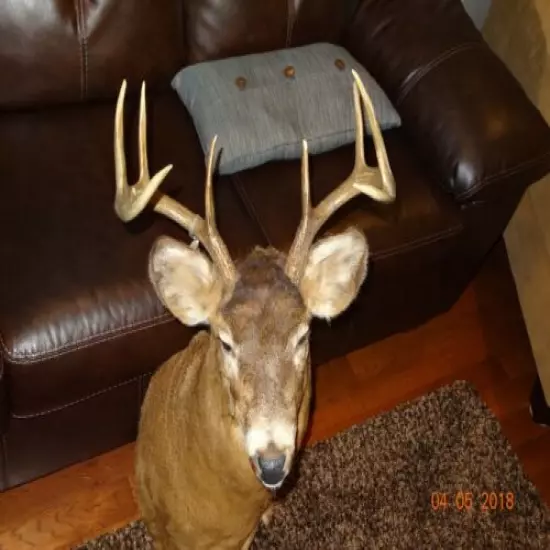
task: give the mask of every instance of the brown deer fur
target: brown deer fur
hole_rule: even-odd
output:
[[[273,493],[263,486],[250,463],[244,441],[244,432],[257,415],[265,414],[268,420],[285,416],[297,426],[296,447],[302,442],[308,422],[310,397],[310,365],[306,339],[300,351],[289,345],[298,328],[308,324],[311,314],[305,303],[314,301],[313,308],[332,308],[331,304],[320,304],[310,296],[305,299],[284,273],[284,256],[273,250],[255,249],[239,267],[239,277],[233,289],[223,298],[217,292],[201,294],[208,300],[213,296],[220,296],[220,307],[211,310],[210,332],[202,331],[195,336],[187,348],[174,356],[159,369],[152,379],[143,404],[137,448],[136,475],[140,508],[159,549],[239,549],[248,547],[263,514],[269,511]],[[332,255],[323,258],[317,279],[333,290],[332,303],[347,307],[355,296],[366,274],[367,254],[366,241],[360,232],[353,230],[319,242],[330,245]],[[200,253],[170,239],[162,238],[151,253],[151,278],[161,297],[177,313],[177,306],[165,289],[180,282],[184,285],[193,271],[186,272],[178,261],[179,270],[166,259],[165,247],[185,250],[190,262],[196,261]],[[225,330],[241,353],[237,377],[223,368],[226,353],[217,334]]]
[[[313,243],[316,233],[337,208],[362,192],[383,203],[395,200],[394,181],[372,103],[357,73],[353,72],[356,127],[356,159],[352,174],[313,209],[310,203],[307,143],[303,142],[302,171],[302,219],[288,256],[272,249],[256,248],[236,267],[216,227],[212,188],[212,182],[216,137],[212,141],[208,158],[205,191],[205,220],[157,190],[172,166],[165,167],[150,178],[146,150],[145,87],[141,95],[139,140],[140,154],[140,179],[132,188],[127,184],[123,129],[123,106],[126,83],[121,86],[115,120],[116,213],[125,221],[133,219],[153,200],[155,211],[164,214],[192,232],[208,253],[165,236],[158,239],[150,252],[149,277],[160,300],[175,317],[188,326],[208,325],[210,330],[197,333],[187,348],[170,358],[152,378],[142,408],[136,451],[137,496],[143,517],[154,538],[157,550],[245,550],[250,546],[260,520],[269,521],[274,491],[285,481],[305,433],[309,416],[311,381],[309,346],[309,325],[312,317],[331,319],[344,312],[354,300],[367,274],[368,248],[363,232],[353,228]],[[370,168],[364,162],[361,99],[372,129],[379,168]]]

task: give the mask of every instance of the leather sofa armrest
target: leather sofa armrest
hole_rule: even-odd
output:
[[[545,175],[550,169],[550,129],[541,114],[528,98],[521,86],[487,44],[465,11],[460,0],[409,0],[405,2],[388,2],[384,0],[364,0],[357,11],[344,40],[344,45],[369,71],[386,92],[401,116],[403,125],[418,151],[430,164],[445,189],[459,201],[482,200],[504,192],[504,186],[522,190]]]

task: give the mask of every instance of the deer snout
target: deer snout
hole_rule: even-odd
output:
[[[268,489],[278,489],[288,474],[292,464],[295,446],[296,428],[293,424],[282,421],[272,422],[268,424],[261,423],[248,430],[246,437],[248,456],[258,478]]]
[[[257,453],[255,459],[260,479],[265,486],[269,488],[277,488],[281,486],[287,474],[286,464],[287,460],[287,452],[280,452],[275,449],[269,451]]]

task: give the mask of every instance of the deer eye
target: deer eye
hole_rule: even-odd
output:
[[[301,336],[296,345],[297,347],[301,347],[305,345],[308,341],[309,337],[309,331],[307,331]]]
[[[233,348],[231,344],[222,338],[220,336],[219,339],[221,343],[222,349],[227,353],[231,353],[233,352]]]

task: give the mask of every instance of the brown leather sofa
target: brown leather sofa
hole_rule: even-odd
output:
[[[327,229],[355,222],[365,230],[372,248],[372,263],[368,279],[354,307],[330,326],[319,322],[313,333],[313,357],[315,365],[425,321],[452,306],[501,234],[525,189],[550,170],[550,129],[509,72],[489,49],[457,0],[411,0],[402,3],[383,0],[225,0],[38,0],[0,3],[0,246],[2,250],[0,276],[0,489],[5,490],[134,439],[140,404],[152,370],[189,341],[192,331],[180,325],[162,308],[146,278],[147,254],[155,237],[163,233],[186,239],[187,235],[168,221],[150,212],[126,226],[114,214],[113,120],[115,99],[122,79],[127,78],[132,92],[125,108],[131,177],[136,177],[136,91],[144,78],[148,84],[150,162],[153,170],[172,162],[176,166],[162,189],[202,214],[204,160],[190,117],[170,87],[171,77],[184,65],[205,60],[325,41],[342,44],[368,69],[385,90],[402,117],[403,127],[384,133],[397,184],[398,200],[389,206],[358,197],[329,222]],[[299,222],[299,162],[277,162],[216,180],[219,228],[235,257],[257,244],[287,248]],[[314,201],[322,197],[351,170],[353,154],[350,146],[310,158]],[[372,143],[367,143],[367,158],[374,162]]]

